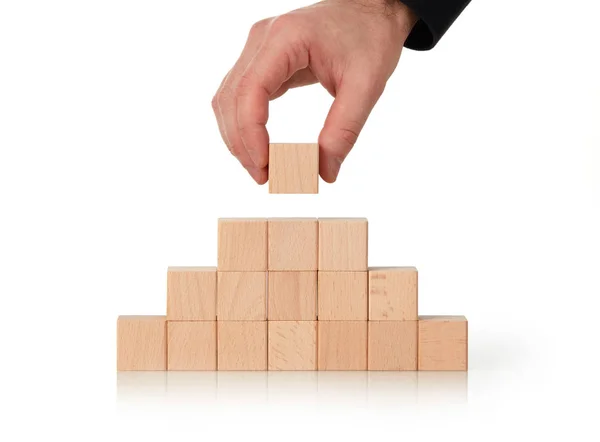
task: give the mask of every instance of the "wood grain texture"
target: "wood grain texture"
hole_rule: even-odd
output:
[[[267,316],[269,320],[317,320],[317,271],[313,272],[269,272],[268,277],[268,309]]]
[[[406,320],[415,321],[418,319],[418,270],[414,267],[391,267],[385,268],[369,268],[369,320],[386,321],[384,320],[397,321],[402,321]]]
[[[223,371],[263,371],[267,370],[267,321],[221,321],[217,322],[218,360],[218,370]]]
[[[417,371],[418,339],[418,321],[413,321],[369,321],[368,326],[368,369],[375,371]]]
[[[318,223],[316,218],[273,218],[268,220],[268,266],[269,270],[280,271],[316,271],[318,264]]]
[[[267,272],[218,272],[217,295],[217,317],[219,321],[240,320],[246,320],[259,321],[266,320],[267,284]]]
[[[169,267],[167,273],[167,320],[216,320],[216,292],[217,282],[216,267]]]
[[[363,370],[367,370],[367,321],[324,321],[318,320],[318,337],[317,341],[318,349],[318,370],[323,371],[338,370],[342,371]]]
[[[368,276],[367,272],[330,272],[320,271],[318,274],[318,294],[317,298],[318,306],[318,320],[367,320],[368,316]]]
[[[168,321],[167,326],[168,345],[167,348],[167,368],[171,371],[212,371],[216,370],[217,364],[217,336],[216,321]]]
[[[319,218],[319,250],[318,271],[368,271],[368,221],[364,218]]]
[[[273,370],[304,371],[317,369],[317,321],[268,321],[268,369]]]
[[[464,316],[419,316],[419,330],[418,369],[425,371],[468,371],[468,322]]]
[[[318,193],[319,176],[319,146],[315,143],[286,143],[282,144],[274,143],[269,145],[269,192],[273,194],[314,194]]]
[[[259,218],[223,218],[218,220],[218,271],[267,271],[267,220]]]
[[[167,366],[166,316],[119,316],[117,322],[117,371],[159,371],[166,370]]]

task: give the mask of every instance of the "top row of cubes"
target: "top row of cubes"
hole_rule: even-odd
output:
[[[368,271],[368,223],[366,218],[283,218],[261,219],[236,218],[218,220],[218,271]]]

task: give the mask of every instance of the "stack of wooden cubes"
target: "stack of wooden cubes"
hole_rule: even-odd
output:
[[[467,370],[468,351],[466,318],[459,316],[418,316],[418,273],[415,267],[368,268],[368,223],[366,219],[276,218],[272,219],[220,219],[218,225],[218,267],[169,267],[167,277],[167,316],[120,316],[117,329],[117,367],[119,371],[136,370]]]

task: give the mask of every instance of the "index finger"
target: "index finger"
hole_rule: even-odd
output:
[[[267,167],[269,138],[266,127],[270,97],[296,72],[307,67],[309,63],[308,51],[304,44],[301,40],[292,41],[278,36],[277,40],[268,37],[243,74],[236,89],[238,131],[248,153],[258,168]]]

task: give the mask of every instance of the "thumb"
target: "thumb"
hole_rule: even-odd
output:
[[[319,137],[320,163],[320,174],[324,181],[331,183],[336,181],[342,163],[354,146],[367,119],[383,91],[384,85],[375,82],[363,75],[346,75],[336,92],[334,101],[329,112]]]

